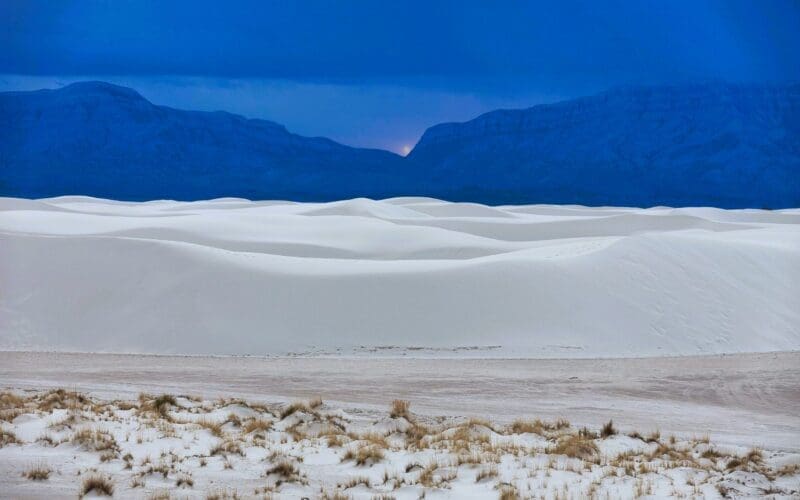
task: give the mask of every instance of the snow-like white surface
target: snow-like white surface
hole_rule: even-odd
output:
[[[657,433],[599,436],[596,428],[580,430],[566,423],[554,428],[551,422],[519,421],[528,427],[503,426],[486,420],[420,417],[413,413],[391,417],[385,409],[373,415],[349,411],[320,401],[312,407],[305,403],[291,412],[286,404],[252,404],[240,399],[205,400],[188,395],[176,397],[154,410],[155,396],[143,396],[137,401],[90,400],[70,393],[0,393],[0,406],[6,419],[0,423],[0,498],[69,498],[81,493],[85,477],[105,477],[117,498],[208,498],[214,493],[223,498],[308,498],[395,499],[578,498],[724,498],[797,498],[800,475],[799,454],[722,445],[699,435],[685,440]],[[558,446],[582,434],[584,451],[577,453]],[[47,479],[25,477],[34,468],[49,471]],[[368,449],[376,453],[368,460],[357,461],[357,453]],[[289,467],[283,474],[276,467],[282,463]]]
[[[359,199],[323,204],[228,199],[189,203],[165,201],[132,203],[76,197],[40,200],[0,199],[0,348],[212,354],[354,354],[565,357],[646,356],[800,349],[800,211],[592,208],[572,206],[524,206],[502,207],[450,203],[424,198],[402,198],[379,201]]]

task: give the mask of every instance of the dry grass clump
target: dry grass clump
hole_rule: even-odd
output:
[[[52,470],[45,464],[41,463],[31,467],[23,472],[22,476],[30,480],[36,481],[40,481],[47,480],[52,472]]]
[[[51,446],[55,446],[56,444],[55,440],[51,434],[46,432],[45,432],[36,439],[36,442],[45,445]]]
[[[607,438],[617,434],[618,433],[617,429],[613,426],[613,420],[610,420],[606,423],[605,423],[601,429],[600,434],[601,438]]]
[[[15,444],[20,443],[16,436],[14,432],[5,429],[0,426],[0,448],[11,444]]]
[[[598,448],[594,441],[579,434],[573,434],[560,439],[554,446],[548,448],[547,452],[552,454],[563,455],[573,458],[585,459],[589,459],[595,456],[598,452]]]
[[[733,457],[726,465],[726,469],[730,470],[751,468],[760,466],[763,462],[763,452],[757,448],[753,448],[744,455],[740,457]]]
[[[108,477],[97,474],[92,474],[84,479],[80,491],[80,496],[82,497],[90,493],[107,496],[113,496],[114,486],[110,479]]]
[[[406,430],[405,434],[406,436],[406,446],[411,449],[422,449],[426,447],[426,443],[430,440],[430,436],[435,432],[431,428],[418,422],[412,422],[412,426]]]
[[[471,420],[466,423],[457,426],[453,432],[446,431],[428,439],[431,445],[441,443],[453,453],[467,452],[472,451],[474,447],[484,447],[491,444],[491,440],[489,436],[480,432],[476,427],[484,427],[484,422],[476,420]]]
[[[151,493],[147,498],[147,500],[170,500],[171,498],[170,492],[166,490],[161,490]]]
[[[240,496],[236,490],[219,489],[215,489],[210,491],[206,495],[206,500],[239,500]]]
[[[761,464],[763,461],[763,451],[757,448],[751,448],[748,452],[744,457],[744,461],[756,464]]]
[[[785,476],[794,475],[800,473],[800,464],[789,464],[785,465],[776,471],[777,476]]]
[[[194,486],[194,482],[192,476],[188,474],[182,474],[177,477],[175,486],[179,488],[183,486],[186,486],[190,488]]]
[[[338,491],[331,492],[323,491],[320,496],[320,500],[351,500],[350,496]]]
[[[500,487],[499,500],[518,500],[521,498],[518,491],[514,486],[510,485],[504,485]]]
[[[306,403],[300,402],[293,402],[280,411],[279,415],[279,419],[282,420],[290,416],[295,413],[302,411],[309,412],[310,410]]]
[[[168,477],[169,473],[174,470],[165,462],[162,461],[158,464],[147,464],[139,474],[143,476],[154,474],[160,474],[165,479]]]
[[[471,428],[476,427],[485,427],[491,430],[496,432],[496,431],[493,425],[489,420],[482,418],[473,417],[469,418],[465,424],[462,424],[462,427],[467,427]]]
[[[50,412],[54,409],[67,409],[74,410],[81,409],[92,402],[85,395],[72,391],[67,391],[63,389],[55,389],[45,393],[38,398],[38,410],[45,412]]]
[[[278,483],[285,482],[294,482],[300,479],[299,471],[294,464],[287,460],[281,460],[265,472],[267,476],[275,475],[279,477]]]
[[[385,436],[373,432],[360,435],[355,439],[359,440],[364,441],[369,444],[383,449],[389,449],[389,444]]]
[[[634,431],[628,434],[629,437],[643,441],[649,443],[659,443],[661,438],[660,431],[656,430],[645,436],[638,432],[639,431]],[[671,445],[675,443],[674,437],[672,437]]]
[[[216,437],[222,438],[224,435],[223,427],[223,423],[216,421],[203,417],[194,422],[197,425],[207,430]]]
[[[232,412],[230,412],[223,424],[224,425],[229,423],[235,427],[241,427],[242,422],[239,416]]]
[[[244,457],[244,453],[239,442],[231,439],[224,439],[210,450],[209,455],[212,456],[221,455],[226,456],[229,454],[237,454]]]
[[[430,487],[434,486],[434,473],[438,468],[438,463],[432,462],[425,467],[420,473],[418,481],[421,485],[426,487]]]
[[[327,440],[327,446],[331,448],[344,446],[350,439],[346,436],[341,434],[333,433],[323,435],[323,437]]]
[[[541,421],[537,420],[533,421],[528,421],[517,419],[509,426],[508,431],[513,434],[517,434],[534,433],[539,434],[542,430]]]
[[[716,460],[724,456],[724,455],[712,447],[709,447],[700,454],[701,458],[712,460]]]
[[[569,428],[571,424],[566,419],[560,418],[553,422],[548,422],[537,419],[530,421],[522,420],[520,419],[516,420],[509,426],[508,431],[513,434],[518,434],[531,433],[543,435]]]
[[[457,455],[456,462],[456,466],[467,465],[479,465],[485,463],[485,457],[480,453],[476,451],[470,453],[462,453]]]
[[[384,456],[382,450],[376,446],[371,445],[369,446],[363,446],[358,449],[358,453],[356,453],[356,465],[371,465],[380,462]]]
[[[412,420],[410,412],[410,402],[406,400],[395,399],[391,402],[389,414],[391,418],[398,418],[402,417],[410,421]]]
[[[496,466],[492,465],[492,466],[482,468],[476,476],[475,481],[477,483],[482,481],[486,479],[492,479],[498,477],[498,470]]]
[[[323,404],[322,398],[316,397],[306,402],[300,401],[296,401],[283,408],[278,415],[280,420],[282,420],[295,413],[300,412],[304,412],[316,415],[318,415],[315,410]]]
[[[249,434],[255,432],[269,432],[272,428],[272,422],[258,418],[254,418],[246,421],[242,426],[242,432],[245,434]]]
[[[173,407],[178,407],[177,399],[173,396],[168,394],[163,394],[159,396],[154,396],[143,393],[139,395],[139,410],[142,412],[151,414],[155,416],[169,420],[170,419],[169,410]]]
[[[119,450],[119,446],[116,440],[108,431],[102,429],[84,428],[75,432],[71,438],[71,442],[89,451],[102,452],[107,452],[116,456]]]
[[[343,456],[342,461],[354,460],[356,464],[360,466],[365,465],[372,465],[381,461],[384,457],[384,453],[382,449],[375,445],[368,444],[360,446],[357,450],[348,449]]]
[[[349,478],[346,482],[338,484],[337,487],[343,489],[348,489],[353,488],[359,485],[363,485],[370,489],[371,485],[369,478],[361,476],[353,477]],[[349,498],[348,496],[344,498]]]
[[[23,412],[23,408],[25,407],[26,400],[9,391],[0,392],[0,421],[6,421],[10,422]]]
[[[652,461],[656,459],[667,460],[671,461],[669,465],[679,466],[699,466],[688,448],[680,448],[672,444],[659,443],[655,450],[646,455],[647,461]]]
[[[22,408],[25,404],[25,399],[9,391],[2,391],[0,394],[0,409],[7,409]]]

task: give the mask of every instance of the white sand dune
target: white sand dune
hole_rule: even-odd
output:
[[[133,203],[77,197],[38,200],[0,199],[0,348],[207,354],[355,354],[376,349],[388,355],[579,357],[676,355],[800,349],[800,212],[796,210],[641,209],[544,206],[500,207],[451,203],[426,198],[360,199],[324,204],[229,199],[187,203],[167,201]]]

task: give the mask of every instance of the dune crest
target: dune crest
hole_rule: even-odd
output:
[[[428,198],[360,199],[329,203],[253,202],[241,199],[180,202],[127,203],[83,197],[62,197],[42,200],[0,199],[0,274],[4,279],[0,303],[0,349],[30,349],[164,353],[268,355],[294,353],[321,355],[372,353],[391,355],[552,357],[645,356],[800,350],[800,214],[797,210],[637,209],[542,205],[495,207],[445,202]]]

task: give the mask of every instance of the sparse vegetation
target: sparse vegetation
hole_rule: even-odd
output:
[[[118,444],[114,437],[107,431],[102,429],[92,428],[87,427],[77,431],[72,435],[71,442],[89,451],[100,452],[107,452],[115,456],[119,450]]]
[[[300,411],[307,412],[311,410],[305,403],[301,402],[294,402],[285,407],[279,414],[280,421]]]
[[[615,435],[619,432],[617,430],[613,424],[613,420],[609,420],[606,424],[604,424],[600,432],[600,438],[607,438]]]
[[[528,498],[535,487],[549,492],[552,498],[598,497],[626,489],[629,496],[661,495],[667,480],[674,496],[703,496],[705,484],[735,496],[749,490],[739,489],[738,475],[744,472],[762,478],[761,494],[790,495],[775,478],[800,476],[800,463],[775,465],[774,456],[756,448],[735,452],[711,445],[707,436],[681,441],[671,437],[662,441],[658,430],[643,436],[635,431],[628,435],[643,442],[611,457],[599,454],[600,440],[618,433],[611,419],[597,431],[584,427],[572,429],[568,421],[516,420],[504,428],[480,418],[466,419],[417,417],[411,420],[408,402],[393,402],[390,407],[392,418],[404,418],[409,422],[359,421],[338,410],[329,409],[316,400],[290,404],[277,413],[285,418],[302,411],[296,418],[278,423],[270,407],[232,399],[189,402],[181,412],[195,415],[171,418],[180,398],[142,395],[136,407],[121,410],[112,403],[97,402],[72,391],[57,390],[23,397],[10,392],[0,393],[0,403],[6,410],[23,411],[52,425],[35,443],[53,447],[51,452],[94,453],[95,464],[122,458],[119,468],[131,489],[143,488],[151,474],[191,494],[198,473],[223,468],[232,479],[241,475],[239,464],[251,463],[258,454],[245,453],[245,447],[266,447],[264,478],[267,485],[255,489],[255,496],[269,498],[282,492],[282,484],[289,482],[308,492],[310,481],[318,481],[314,460],[301,472],[300,465],[323,446],[342,447],[343,472],[379,464],[382,481],[347,474],[333,492],[319,482],[313,498],[346,498],[348,489],[363,486],[375,498],[392,498],[388,491],[410,486],[446,489],[455,478],[465,475],[494,488],[500,498]],[[91,468],[79,470],[80,494],[112,495],[114,486],[110,478]],[[156,443],[168,437],[185,441],[183,446],[174,446],[135,460],[131,443]],[[42,463],[24,470],[22,476],[33,481],[53,480],[53,470]],[[205,430],[215,437],[208,455],[198,454],[187,439],[210,439]],[[17,441],[13,422],[0,427],[4,444],[32,445]],[[569,472],[567,477],[595,475],[591,482],[574,491],[574,482],[561,478],[555,471]],[[686,469],[686,483],[673,483],[666,472],[679,467]],[[235,492],[208,492],[208,498],[237,498]],[[168,498],[167,490],[156,490],[149,498]],[[37,406],[43,401],[52,413],[42,413]],[[607,489],[611,477],[622,490]],[[247,412],[230,409],[232,404],[248,408]],[[407,460],[396,464],[398,454]],[[61,441],[75,446],[59,447]]]
[[[498,470],[496,466],[483,467],[477,474],[475,481],[479,482],[483,481],[487,479],[492,479],[498,477]]]
[[[152,414],[165,419],[170,419],[169,411],[173,407],[178,406],[176,398],[172,395],[164,394],[156,397],[144,393],[139,395],[139,407],[140,411]]]
[[[406,400],[395,399],[391,402],[390,411],[390,418],[405,418],[410,421],[410,402]]]
[[[216,437],[223,437],[224,433],[222,427],[222,423],[208,418],[199,418],[195,423],[202,428],[207,430]]]
[[[47,480],[52,472],[49,466],[45,464],[38,464],[25,470],[22,475],[26,478],[30,480],[37,481],[42,481]]]
[[[83,480],[80,492],[81,497],[90,494],[88,493],[93,493],[97,495],[113,496],[114,486],[110,479],[105,476],[97,474],[91,474]]]
[[[548,449],[548,453],[559,455],[565,455],[572,458],[589,459],[595,456],[598,452],[597,445],[590,439],[576,434],[559,439],[555,446]]]
[[[242,430],[245,434],[249,434],[255,432],[267,432],[271,430],[272,426],[271,422],[263,419],[257,418],[252,419],[248,420],[242,425]]]
[[[3,429],[5,428],[0,427],[0,448],[8,445],[13,444],[19,443],[15,433],[9,430]]]

